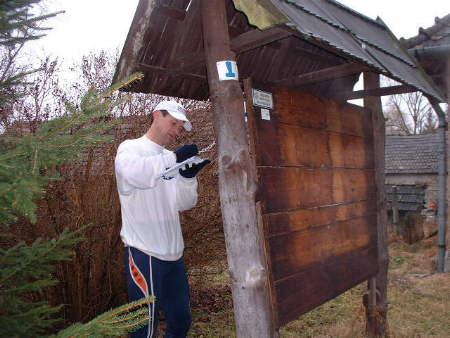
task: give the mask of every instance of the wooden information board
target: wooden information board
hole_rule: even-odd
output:
[[[279,327],[331,299],[376,274],[377,270],[376,229],[376,216],[373,135],[370,112],[354,105],[344,104],[318,98],[308,94],[281,88],[263,88],[273,94],[273,108],[268,110],[253,105],[251,92],[246,87],[249,132],[251,146],[255,160],[258,179],[258,190],[257,195],[264,237],[270,280],[271,297],[275,326]]]

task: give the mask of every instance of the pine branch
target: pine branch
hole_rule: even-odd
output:
[[[139,74],[135,74],[102,92],[91,90],[84,96],[79,110],[70,110],[66,116],[43,123],[36,133],[17,138],[11,137],[3,139],[7,149],[0,156],[0,223],[6,224],[16,221],[18,216],[24,216],[34,222],[36,221],[36,206],[35,201],[41,197],[45,191],[44,187],[51,181],[57,179],[57,176],[45,175],[40,174],[51,167],[80,159],[84,150],[94,145],[110,141],[111,137],[105,133],[117,125],[117,121],[106,121],[114,107],[121,103],[121,99],[114,98],[113,93],[143,76]]]
[[[148,324],[149,318],[149,304],[154,301],[154,297],[150,297],[130,303],[109,311],[97,317],[91,321],[85,324],[77,323],[60,332],[55,336],[51,337],[60,338],[85,337],[97,337],[118,336],[122,336],[128,333],[136,330]]]
[[[0,249],[0,265],[2,269],[0,273],[0,285],[4,286],[10,284],[20,284],[27,281],[31,278],[38,280],[45,278],[54,271],[54,263],[62,261],[70,261],[72,254],[70,250],[74,245],[81,241],[81,232],[86,228],[84,227],[70,233],[66,228],[58,238],[47,241],[43,241],[40,237],[30,246],[22,242],[9,249]],[[46,262],[46,264],[41,266],[40,262]],[[1,288],[0,295],[4,292]],[[11,283],[12,278],[14,282]]]
[[[38,24],[65,12],[62,11],[40,15],[34,15],[30,13],[31,8],[40,2],[40,0],[4,0],[0,5],[0,45],[6,46],[38,39],[44,35],[35,33],[47,30],[49,30],[49,28],[39,26]]]
[[[8,249],[0,249],[0,303],[0,337],[30,337],[42,335],[59,320],[52,317],[60,311],[61,306],[51,306],[44,302],[30,302],[29,295],[36,292],[41,292],[46,288],[58,283],[53,274],[57,262],[70,260],[72,256],[72,247],[82,239],[81,234],[82,228],[74,232],[65,231],[55,239],[47,240],[38,239],[31,246],[21,242]]]

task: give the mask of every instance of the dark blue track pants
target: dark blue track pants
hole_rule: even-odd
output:
[[[137,300],[149,295],[153,295],[156,299],[154,303],[150,304],[149,309],[150,320],[148,325],[132,333],[131,337],[135,338],[148,337],[155,337],[158,323],[158,313],[159,309],[163,309],[165,313],[167,321],[167,328],[165,337],[170,338],[186,338],[191,322],[190,301],[188,280],[184,263],[183,257],[176,261],[164,261],[148,255],[137,249],[132,247],[125,247],[125,258],[128,293],[129,301]]]

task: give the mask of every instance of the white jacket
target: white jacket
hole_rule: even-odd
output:
[[[145,134],[142,138],[123,141],[119,146],[115,160],[115,168],[117,184],[121,205],[122,221],[121,238],[125,245],[133,247],[159,259],[173,261],[181,258],[184,248],[184,244],[180,225],[179,212],[194,207],[197,202],[197,178],[187,179],[179,175],[169,180],[159,177],[162,172],[176,163],[176,157],[174,153],[153,142]]]

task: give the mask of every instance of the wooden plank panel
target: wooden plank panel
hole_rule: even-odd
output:
[[[355,106],[347,105],[342,105],[334,104],[330,106],[330,110],[327,110],[327,114],[326,119],[327,129],[330,131],[364,137],[365,135],[367,136],[364,116],[363,110]]]
[[[371,214],[375,211],[375,203],[364,201],[347,204],[337,205],[292,211],[273,214],[268,214],[263,217],[267,228],[267,236],[270,237],[298,231],[303,231],[315,227],[333,224],[333,223],[364,216]]]
[[[256,108],[257,114],[255,121],[258,129],[257,155],[257,165],[284,166],[334,167],[357,168],[373,168],[373,139],[370,120],[362,108],[348,104],[344,105],[330,101],[320,100],[310,95],[285,90],[275,94],[276,109],[272,113],[272,119],[268,121],[259,118],[260,108]]]
[[[325,128],[327,124],[327,120],[325,108],[326,107],[320,99],[311,95],[290,90],[282,89],[277,91],[274,96],[276,105],[274,114],[273,115],[276,123],[284,123],[313,128]]]
[[[377,273],[376,249],[372,246],[353,252],[349,252],[343,255],[331,258],[278,283],[275,287],[278,301],[277,307],[278,311],[278,319],[277,328],[293,320],[298,319],[299,316],[332,299],[348,289],[357,285]]]
[[[258,171],[260,179],[260,187],[259,194],[265,201],[265,213],[278,212],[303,208],[309,208],[341,203],[366,200],[368,195],[372,193],[374,188],[373,176],[374,178],[373,170],[350,169],[318,170],[286,167],[282,168],[276,167],[259,167]]]
[[[265,212],[273,212],[290,210],[302,208],[307,208],[316,206],[333,204],[333,194],[332,190],[333,182],[333,175],[332,171],[326,170],[312,170],[297,168],[284,168],[262,167],[258,169],[260,179],[260,194],[265,202]]]
[[[256,136],[254,137],[255,149],[255,157],[256,165],[280,165],[281,159],[281,154],[280,147],[283,142],[280,138],[280,134],[278,130],[278,125],[272,121],[262,120],[258,117],[259,112],[259,108],[255,108],[256,111],[250,122],[253,124],[256,131]]]
[[[374,170],[346,169],[335,169],[333,172],[333,186],[331,187],[333,195],[333,199],[334,203],[344,203],[348,202],[366,200],[369,195],[373,195],[375,192]]]
[[[291,90],[282,89],[275,93],[275,98],[276,106],[273,115],[276,123],[284,123],[296,125],[308,128],[324,128],[330,131],[364,137],[371,136],[367,132],[366,128],[371,126],[370,120],[365,119],[366,111],[362,108],[358,106],[345,103],[339,103],[331,100],[321,99],[306,93],[295,92]]]
[[[257,120],[256,123],[259,134],[256,144],[257,152],[257,165],[262,166],[303,166],[321,168],[329,167],[352,168],[373,168],[373,151],[371,151],[373,144],[371,139],[367,139],[357,136],[332,132],[328,132],[324,130],[307,128],[282,123],[276,124],[269,121],[261,120]]]
[[[334,297],[376,273],[376,205],[375,200],[373,135],[371,115],[359,107],[318,98],[308,94],[288,89],[261,88],[274,94],[274,109],[271,113],[271,121],[260,119],[260,108],[255,108],[256,114],[253,120],[257,170],[259,179],[258,195],[261,201],[265,234],[266,248],[271,271],[272,292],[278,327]]]
[[[332,225],[314,228],[305,231],[289,233],[274,237],[268,238],[274,278],[275,281],[294,274],[302,270],[311,265],[320,263],[334,256],[342,255],[349,252],[355,251],[368,246],[372,243],[375,235],[374,229],[376,229],[374,219],[374,214],[362,217],[338,222]]]
[[[351,168],[374,168],[372,146],[373,144],[371,139],[367,139],[360,137],[351,135],[336,133],[329,133],[329,147],[332,167]]]
[[[289,166],[293,165],[313,167],[329,167],[331,163],[330,156],[330,152],[328,148],[328,140],[329,134],[325,131],[299,127],[283,124],[279,124],[278,127],[279,132],[283,137],[283,141],[280,145],[281,161],[281,165]]]
[[[328,143],[328,134],[325,130],[305,128],[281,123],[277,124],[268,121],[260,120],[256,122],[260,135],[257,143],[258,153],[262,154],[258,157],[257,165],[276,166],[297,166],[320,167],[328,167],[331,165],[330,154]]]

